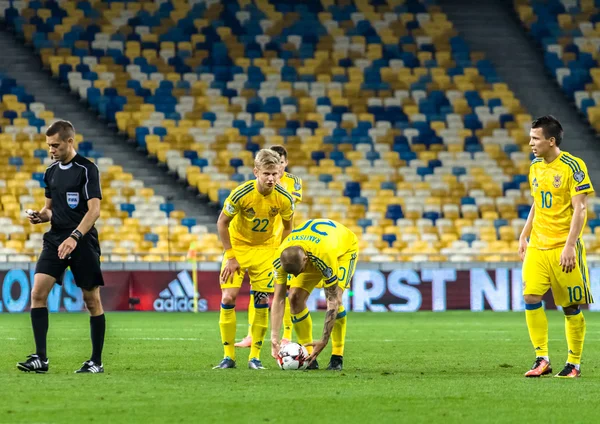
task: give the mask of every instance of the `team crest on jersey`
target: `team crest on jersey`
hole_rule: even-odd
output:
[[[255,216],[255,212],[253,208],[250,208],[245,211],[248,216],[252,218],[253,217]]]
[[[77,207],[79,203],[79,193],[77,192],[67,192],[66,195],[67,203],[70,208],[73,209]]]
[[[585,173],[582,171],[578,171],[573,174],[573,178],[574,178],[576,182],[580,183],[581,182],[585,179]]]
[[[279,212],[279,208],[274,206],[272,206],[270,207],[269,216],[271,217],[275,217]]]
[[[562,182],[561,180],[562,176],[560,175],[554,175],[553,185],[555,188],[559,188],[560,187]]]

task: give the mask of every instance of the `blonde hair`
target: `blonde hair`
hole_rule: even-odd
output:
[[[256,155],[254,164],[255,168],[262,168],[279,167],[281,160],[280,155],[276,152],[272,150],[268,149],[261,149]]]

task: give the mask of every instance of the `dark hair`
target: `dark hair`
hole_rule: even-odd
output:
[[[45,133],[46,137],[51,137],[59,133],[59,140],[66,141],[71,137],[74,141],[75,135],[75,130],[73,126],[69,121],[63,120],[59,120],[52,123],[47,129]]]
[[[530,128],[542,128],[544,138],[548,139],[554,137],[556,141],[556,145],[560,146],[563,136],[563,129],[560,123],[554,116],[550,115],[546,115],[538,118],[533,121]]]
[[[270,147],[270,150],[272,150],[276,152],[287,160],[287,155],[288,157],[287,151],[284,146],[280,145],[274,145]]]

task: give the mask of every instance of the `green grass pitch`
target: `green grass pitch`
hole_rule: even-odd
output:
[[[348,423],[525,422],[597,422],[600,393],[599,351],[600,347],[600,314],[586,313],[588,327],[581,380],[566,380],[553,378],[525,379],[522,374],[532,365],[533,357],[523,313],[422,312],[413,314],[349,314],[344,372],[315,371],[287,372],[279,370],[267,351],[262,354],[267,371],[251,371],[246,368],[248,349],[238,349],[238,370],[212,370],[222,357],[216,314],[107,313],[107,334],[104,359],[106,373],[102,375],[76,375],[72,373],[90,355],[89,320],[86,314],[54,314],[50,316],[49,349],[50,371],[47,375],[25,374],[15,369],[15,364],[34,350],[28,314],[0,314],[0,423],[144,423],[211,422]],[[557,373],[567,359],[563,316],[558,312],[549,312],[551,360]],[[321,334],[323,313],[314,313],[315,335]],[[238,315],[238,337],[245,332],[246,314]],[[329,347],[320,358],[321,365],[326,366],[330,351]]]

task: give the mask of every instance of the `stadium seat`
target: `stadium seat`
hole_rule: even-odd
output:
[[[450,260],[477,258],[478,252],[470,247],[479,242],[500,249],[494,242],[510,243],[516,236],[516,226],[528,215],[531,201],[526,185],[529,162],[525,125],[531,118],[483,55],[472,51],[439,7],[426,1],[317,3],[261,2],[230,2],[223,6],[227,19],[206,20],[207,6],[201,2],[164,0],[160,7],[128,8],[135,3],[102,2],[81,4],[88,13],[109,14],[126,9],[131,17],[123,27],[98,26],[90,19],[81,21],[80,10],[67,2],[53,5],[57,20],[42,20],[37,2],[25,2],[16,15],[8,2],[9,24],[34,46],[46,68],[161,165],[219,208],[235,186],[252,177],[253,156],[260,148],[283,143],[289,152],[290,171],[304,179],[304,196],[295,217],[338,217],[361,232],[362,259],[422,260],[428,257],[446,257]],[[151,202],[154,194],[142,187],[131,187],[131,174],[100,163],[104,155],[87,140],[80,140],[79,149],[94,157],[104,173],[115,181],[106,208],[108,219],[139,219],[139,234],[150,235],[145,260],[160,260],[163,235],[155,229],[171,221],[196,237],[206,236],[205,228],[188,219],[163,199]],[[573,67],[557,54],[575,54],[555,47],[545,55],[547,64],[560,64],[557,73],[589,117],[599,116],[593,91],[577,90],[596,78],[597,74],[581,75],[579,69],[592,69],[593,57],[578,52]],[[1,79],[0,90],[5,105],[3,135],[23,134],[35,119],[44,119],[45,106],[24,98],[11,79]],[[18,171],[48,159],[40,152],[28,157],[7,152],[3,161]],[[552,22],[536,21],[534,13],[518,0],[519,15],[543,38]],[[310,32],[302,24],[267,26],[271,16],[311,23]],[[5,183],[7,193],[16,194],[26,186]],[[206,252],[221,248],[217,239],[203,245]],[[39,184],[41,168],[27,178]],[[77,21],[77,30],[66,31],[64,24]],[[173,21],[169,29],[162,24],[167,12]],[[490,221],[483,227],[473,225],[479,219]],[[395,232],[381,229],[396,225]]]

